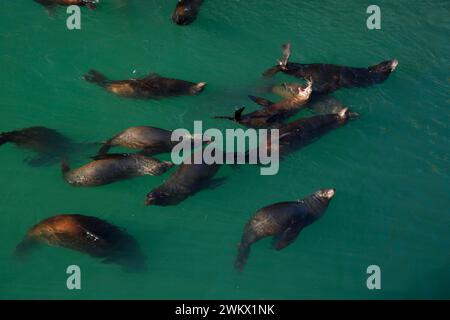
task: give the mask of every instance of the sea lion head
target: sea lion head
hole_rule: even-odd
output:
[[[333,188],[329,188],[331,189],[321,189],[315,192],[314,195],[318,198],[328,202],[334,197],[336,190]]]
[[[191,23],[195,20],[198,13],[198,8],[197,8],[187,1],[185,0],[179,0],[177,4],[176,8],[172,16],[172,19],[176,24],[181,25],[187,25]]]
[[[194,85],[190,88],[191,94],[195,95],[201,93],[204,89],[206,86],[206,82],[201,82]]]
[[[306,87],[304,86],[299,86],[297,90],[297,97],[301,98],[304,100],[308,100],[312,94],[313,82],[310,78],[309,80],[308,78]]]
[[[369,68],[369,71],[375,73],[390,73],[394,71],[397,67],[399,63],[397,59],[395,59],[391,60],[382,62],[377,65],[373,66]]]
[[[160,205],[162,206],[170,204],[171,198],[170,194],[166,192],[162,191],[156,191],[158,190],[148,193],[144,202],[145,206],[156,205]]]

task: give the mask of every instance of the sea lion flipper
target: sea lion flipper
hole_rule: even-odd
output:
[[[273,247],[277,250],[281,250],[291,244],[298,236],[300,232],[303,228],[304,224],[293,224],[285,230],[280,234],[279,235],[274,237],[272,243]]]
[[[248,95],[249,98],[254,102],[259,105],[263,107],[269,107],[274,104],[274,103],[269,100],[259,97],[251,95]]]

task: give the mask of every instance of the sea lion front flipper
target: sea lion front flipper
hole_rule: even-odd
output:
[[[91,157],[90,158],[97,161],[98,160],[103,160],[114,159],[119,160],[117,159],[122,159],[126,158],[130,156],[130,154],[126,153],[121,153],[119,154],[101,154]]]
[[[303,223],[294,223],[290,226],[280,234],[274,237],[272,243],[274,249],[278,251],[283,249],[292,243],[298,236],[301,230],[303,229],[304,225]]]
[[[266,99],[259,97],[251,95],[247,96],[254,102],[259,105],[263,107],[269,107],[274,104],[274,103]]]

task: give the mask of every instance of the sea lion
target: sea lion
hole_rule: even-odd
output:
[[[283,46],[283,55],[276,65],[263,73],[264,77],[271,77],[280,72],[300,78],[310,78],[314,82],[313,89],[313,93],[329,93],[341,88],[366,87],[384,82],[396,68],[399,62],[396,59],[382,62],[374,66],[366,68],[358,68],[327,64],[302,64],[289,62],[291,51],[291,45],[288,43]]]
[[[64,136],[55,130],[40,126],[37,126],[8,132],[0,133],[0,145],[10,142],[21,148],[32,150],[38,154],[38,156],[34,158],[25,160],[28,164],[33,166],[50,165],[59,162],[64,157],[73,152],[81,147],[81,145],[75,143],[70,139]]]
[[[195,83],[187,81],[162,77],[160,75],[153,73],[141,79],[117,80],[109,80],[102,74],[94,70],[90,70],[84,77],[86,81],[97,84],[112,93],[126,98],[157,99],[174,96],[187,95],[196,95],[202,92],[206,84],[205,82]]]
[[[242,114],[245,108],[241,108],[235,111],[234,117],[220,116],[213,117],[217,119],[228,119],[250,128],[273,128],[279,126],[283,121],[296,113],[306,104],[310,97],[312,92],[313,83],[309,80],[306,87],[301,85],[289,87],[285,90],[290,92],[284,99],[276,103],[275,103],[263,98],[250,95],[249,98],[264,108],[261,110],[255,111],[245,115]]]
[[[138,154],[108,154],[93,157],[93,161],[79,168],[71,170],[67,163],[64,161],[61,166],[64,179],[71,185],[76,186],[96,186],[108,184],[117,181],[137,176],[148,175],[158,176],[164,173],[174,165],[170,162],[166,161],[161,161],[157,159]]]
[[[213,179],[213,178],[219,170],[221,165],[215,163],[210,165],[203,162],[200,164],[194,164],[192,160],[190,164],[186,163],[186,162],[179,166],[177,170],[160,186],[154,189],[146,195],[145,204],[146,206],[153,205],[164,206],[175,205],[179,203],[203,189],[209,186],[213,187],[217,185],[220,179]]]
[[[273,246],[276,250],[280,250],[293,243],[298,236],[302,229],[308,226],[322,216],[325,212],[331,200],[335,194],[335,189],[322,189],[301,200],[290,202],[280,202],[260,209],[249,221],[245,226],[242,238],[238,248],[238,255],[235,264],[237,270],[242,271],[248,258],[252,244],[263,238],[273,236]]]
[[[204,0],[178,0],[175,10],[172,16],[172,20],[179,25],[187,25],[191,23],[196,19],[203,1]]]
[[[149,155],[153,155],[161,153],[171,152],[172,148],[180,142],[171,140],[172,131],[148,126],[139,126],[135,127],[131,127],[119,133],[105,142],[99,152],[99,154],[106,154],[111,147],[118,146],[134,149],[138,149],[142,150],[142,154]]]
[[[104,263],[117,263],[129,271],[141,271],[145,270],[145,262],[146,258],[140,249],[138,244],[135,239],[122,229],[103,220],[94,217],[76,214],[64,214],[57,215],[41,221],[30,229],[20,244],[16,247],[15,254],[17,258],[25,258],[37,244],[42,243],[51,246],[58,246],[82,252],[95,257],[102,258]]]
[[[74,5],[81,6],[85,6],[90,9],[96,9],[96,5],[94,4],[98,2],[98,0],[33,0],[45,6],[46,7],[52,7],[57,5],[66,6]]]

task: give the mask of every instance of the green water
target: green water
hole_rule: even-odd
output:
[[[171,129],[182,127],[192,128],[194,120],[204,120],[204,127],[235,127],[232,123],[209,118],[215,115],[230,114],[236,106],[246,106],[250,111],[258,108],[245,96],[257,93],[262,71],[274,64],[283,41],[293,41],[292,62],[323,62],[366,67],[394,57],[400,61],[398,69],[384,84],[365,89],[342,90],[333,94],[362,117],[286,158],[277,176],[260,176],[257,167],[222,168],[219,175],[227,179],[220,188],[204,191],[174,207],[143,207],[144,195],[167,177],[143,177],[96,188],[72,188],[62,180],[58,166],[30,167],[22,161],[32,153],[9,144],[0,147],[0,298],[127,299],[191,298],[208,299],[411,298],[450,298],[449,125],[449,29],[450,3],[446,1],[376,1],[382,11],[382,30],[369,31],[366,27],[368,1],[232,0],[206,0],[198,18],[190,27],[178,27],[169,20],[176,0],[103,0],[96,11],[82,9],[82,31],[67,31],[65,8],[59,8],[55,16],[49,17],[41,6],[30,0],[1,0],[0,5],[0,132],[38,125],[57,129],[78,142],[101,141],[130,126],[148,125]],[[59,213],[77,213],[96,216],[125,228],[137,239],[149,258],[149,271],[143,274],[125,273],[119,266],[99,263],[95,258],[65,249],[44,247],[38,250],[23,264],[12,259],[12,252],[29,227],[44,218]],[[322,187],[336,187],[337,193],[324,218],[303,231],[295,243],[281,252],[271,251],[269,238],[255,244],[245,270],[240,275],[232,268],[244,224],[256,210],[271,203],[301,198]],[[115,79],[143,76],[151,71],[182,79],[208,82],[208,88],[199,96],[150,101],[124,99],[110,94],[82,80],[81,76],[92,67]],[[72,264],[80,265],[82,272],[82,290],[70,292],[66,287],[66,267]],[[382,290],[369,291],[366,286],[366,267],[379,264],[382,272]],[[291,79],[280,74],[276,79],[280,82]]]

